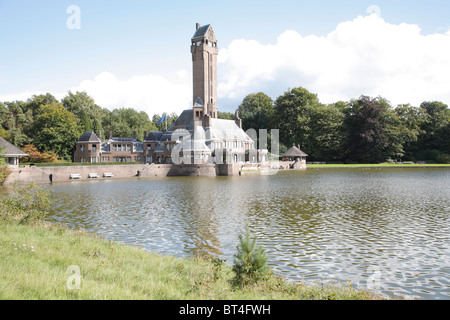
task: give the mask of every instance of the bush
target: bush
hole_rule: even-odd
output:
[[[436,159],[437,162],[443,164],[450,164],[450,155],[448,154],[443,154],[439,155]]]
[[[263,247],[256,245],[256,237],[252,237],[248,227],[247,226],[245,236],[239,234],[239,243],[237,246],[237,252],[234,256],[233,272],[234,271],[236,275],[234,281],[236,285],[247,285],[256,282],[260,280],[269,273],[270,269],[267,264],[267,256]]]
[[[44,220],[48,212],[47,211],[52,203],[50,196],[51,191],[43,188],[32,183],[23,187],[16,187],[11,194],[7,195],[0,199],[0,222],[27,224],[31,224],[35,222]]]

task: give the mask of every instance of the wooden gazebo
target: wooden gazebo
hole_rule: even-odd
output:
[[[282,155],[283,159],[289,159],[287,160],[294,162],[289,165],[290,170],[291,169],[306,169],[306,158],[308,155],[300,149],[300,146],[296,147],[295,145],[287,151]]]
[[[306,162],[306,158],[308,155],[300,149],[300,146],[294,146],[291,148],[282,155],[282,157],[291,158],[294,160],[305,160]]]

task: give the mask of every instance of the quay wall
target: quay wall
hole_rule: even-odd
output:
[[[105,179],[124,178],[128,178],[137,176],[139,171],[143,169],[148,165],[115,165],[81,166],[66,166],[42,167],[30,166],[13,169],[11,173],[3,183],[5,186],[17,184],[36,183],[45,183],[66,181],[70,181],[71,174],[79,174],[81,178],[75,180]],[[92,173],[98,173],[98,178],[91,178],[87,177]],[[104,178],[103,173],[110,173],[114,176],[110,178]]]
[[[245,174],[267,174],[267,165],[245,163],[235,163],[231,164],[183,164],[179,165],[167,164],[144,164],[122,165],[99,165],[60,166],[54,166],[42,167],[30,166],[18,168],[14,168],[2,185],[9,186],[17,184],[38,183],[37,184],[68,181],[113,179],[139,177],[191,176],[237,176]],[[90,178],[89,175],[94,173],[99,176],[95,178]],[[76,179],[71,179],[71,175],[78,175],[81,177]],[[105,172],[113,175],[111,177],[104,177]]]

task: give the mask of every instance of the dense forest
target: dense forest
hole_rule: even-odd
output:
[[[374,98],[363,96],[347,102],[341,101],[330,104],[321,104],[316,95],[301,87],[286,91],[274,101],[262,92],[247,95],[238,108],[243,124],[243,129],[279,129],[280,141],[280,154],[293,145],[301,144],[301,149],[309,155],[308,161],[322,161],[340,163],[380,163],[390,161],[424,161],[428,163],[450,163],[450,109],[445,103],[435,101],[424,102],[419,106],[404,104],[394,107],[383,97]]]
[[[421,161],[450,163],[450,108],[441,102],[423,102],[419,107],[406,104],[394,107],[385,99],[380,97],[374,98],[364,96],[347,102],[342,101],[330,104],[321,104],[316,95],[303,88],[299,87],[287,91],[274,100],[262,92],[247,95],[237,109],[245,130],[250,129],[280,129],[280,153],[291,146],[301,144],[302,150],[309,154],[308,161],[376,163],[388,161]],[[111,110],[98,106],[92,98],[84,92],[69,92],[60,102],[51,94],[35,95],[24,101],[0,102],[0,136],[22,149],[30,155],[30,161],[39,162],[71,161],[76,141],[84,131],[103,132],[103,139],[110,130],[118,137],[131,137],[135,130],[139,139],[143,140],[145,131],[162,130],[166,127],[164,123],[158,124],[163,114],[156,114],[151,117],[145,112],[139,112],[131,108],[119,108]],[[219,118],[234,119],[234,113],[219,112]],[[173,113],[166,116],[168,126],[179,117]]]

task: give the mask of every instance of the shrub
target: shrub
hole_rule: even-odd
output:
[[[0,222],[16,223],[23,224],[30,224],[35,222],[44,220],[48,212],[47,211],[52,203],[50,196],[51,191],[40,186],[38,186],[33,183],[22,187],[16,187],[11,194],[7,195],[0,199]]]
[[[256,282],[260,280],[269,273],[270,269],[267,264],[267,256],[263,247],[256,245],[256,237],[252,237],[248,227],[247,226],[245,235],[239,235],[239,243],[237,246],[237,252],[234,256],[233,270],[236,275],[234,281],[236,285],[244,285]]]
[[[436,160],[438,163],[445,164],[450,164],[450,155],[448,154],[442,154],[438,156]]]

